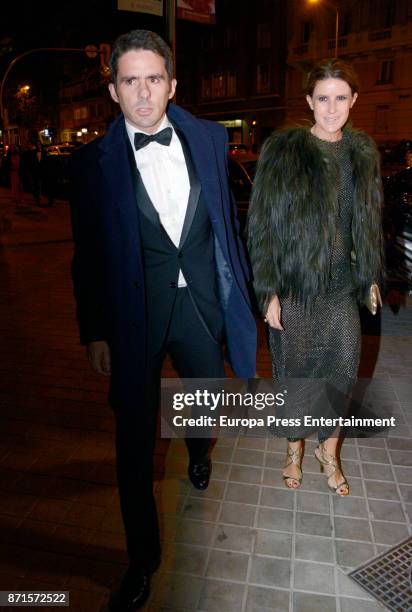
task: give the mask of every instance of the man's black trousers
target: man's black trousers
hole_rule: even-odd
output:
[[[150,338],[148,349],[149,356],[146,379],[146,390],[144,398],[136,398],[136,411],[132,414],[116,410],[116,438],[117,472],[121,509],[125,528],[127,547],[130,562],[138,571],[151,572],[156,568],[160,558],[160,544],[158,519],[153,492],[153,464],[159,397],[161,368],[167,352],[171,357],[175,368],[181,378],[225,378],[221,343],[207,332],[195,309],[187,288],[177,289],[176,297],[166,338],[161,350],[154,354],[150,349]],[[190,459],[195,462],[204,461],[209,449],[211,439],[186,439]]]

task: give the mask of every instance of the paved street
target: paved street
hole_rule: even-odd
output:
[[[412,301],[392,291],[384,307],[381,322],[381,336],[373,334],[376,322],[366,321],[361,375],[377,375],[383,382],[382,401],[398,423],[386,438],[348,440],[343,449],[343,466],[352,490],[347,500],[330,494],[313,458],[314,441],[307,442],[302,489],[296,493],[286,490],[281,481],[284,442],[276,439],[251,438],[221,439],[215,447],[213,479],[207,492],[201,494],[190,487],[185,475],[187,463],[183,444],[159,439],[156,454],[156,488],[161,516],[164,556],[147,610],[229,611],[370,612],[384,609],[348,579],[344,573],[411,534],[412,508],[412,344]],[[69,268],[72,251],[68,204],[59,200],[54,208],[33,207],[28,196],[23,209],[17,211],[11,203],[8,190],[0,188],[0,217],[10,218],[11,224],[0,240],[0,590],[70,590],[71,610],[92,612],[105,609],[108,592],[124,572],[126,561],[115,482],[112,414],[106,403],[106,381],[91,372],[78,340]],[[261,329],[259,348],[258,374],[270,377],[270,363]],[[165,376],[173,376],[170,364],[166,364]]]

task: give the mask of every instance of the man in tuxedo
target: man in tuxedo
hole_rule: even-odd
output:
[[[72,221],[75,250],[72,268],[81,342],[86,345],[88,357],[95,371],[111,377],[109,399],[116,418],[116,448],[118,485],[130,564],[119,590],[111,596],[111,610],[135,610],[141,607],[149,595],[150,577],[160,563],[159,527],[153,492],[153,461],[161,369],[166,353],[170,354],[177,372],[184,378],[224,378],[223,345],[229,363],[237,376],[250,377],[255,375],[256,331],[247,291],[247,264],[236,226],[237,222],[227,178],[227,135],[223,126],[197,118],[169,102],[174,95],[176,87],[171,50],[157,34],[143,30],[135,30],[118,38],[112,51],[110,94],[123,111],[104,136],[79,149],[72,157]],[[189,478],[196,489],[203,490],[208,486],[210,474],[209,439],[186,439],[189,455]]]

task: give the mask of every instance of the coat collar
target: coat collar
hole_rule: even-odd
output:
[[[196,173],[203,191],[208,208],[211,221],[214,222],[221,212],[216,210],[219,202],[221,207],[222,198],[221,187],[216,170],[217,161],[214,143],[211,135],[211,131],[206,128],[205,124],[183,109],[171,103],[168,108],[168,117],[173,124],[182,134],[189,149]],[[126,142],[127,135],[123,116],[121,113],[110,126],[106,134],[99,143],[100,161],[104,172],[107,177],[109,185],[115,188],[117,201],[126,215],[133,215],[137,217],[134,200],[133,179],[128,158]],[[131,227],[132,231],[136,229],[133,222]],[[134,213],[130,212],[133,206]]]

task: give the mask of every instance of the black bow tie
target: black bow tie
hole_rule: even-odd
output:
[[[144,147],[152,142],[157,142],[162,145],[169,146],[171,141],[173,132],[171,127],[168,127],[154,134],[150,135],[144,133],[138,132],[134,134],[134,144],[136,151]]]

